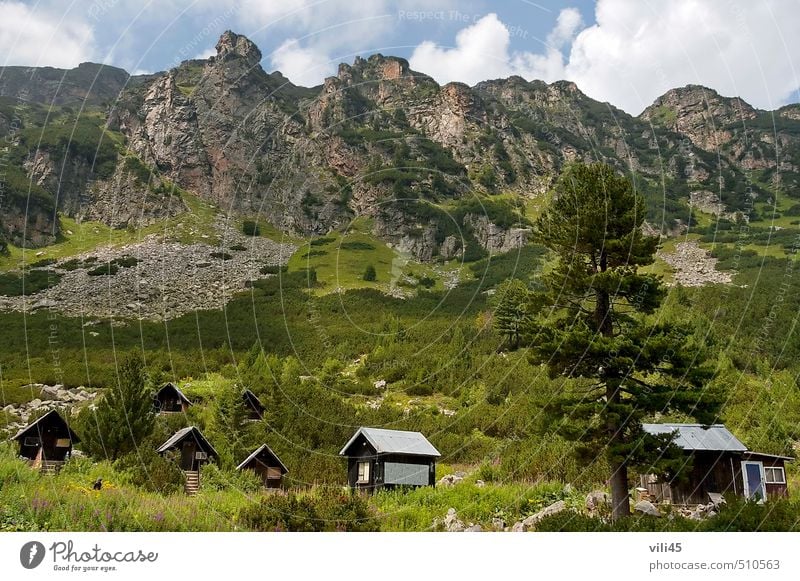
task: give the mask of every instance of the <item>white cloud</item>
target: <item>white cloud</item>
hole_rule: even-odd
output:
[[[784,103],[799,85],[800,63],[800,12],[794,3],[769,0],[758,2],[734,2],[718,0],[675,0],[633,3],[623,0],[599,0],[596,9],[597,24],[580,31],[573,44],[565,74],[592,97],[610,102],[632,113],[637,113],[668,89],[692,83],[708,86],[726,95],[738,95],[757,107],[774,108]]]
[[[729,0],[597,0],[595,25],[583,27],[579,11],[572,8],[562,10],[542,52],[509,51],[509,29],[493,13],[457,33],[455,48],[445,48],[428,41],[417,46],[411,59],[412,67],[429,74],[441,82],[456,80],[472,84],[482,80],[513,74],[549,82],[560,79],[572,80],[591,97],[611,103],[635,115],[669,89],[690,84],[702,84],[730,96],[740,96],[757,107],[772,109],[786,103],[800,86],[800,11],[790,3],[773,0],[758,2],[733,2]],[[569,51],[567,59],[562,51]]]
[[[212,56],[215,56],[217,52],[215,47],[210,47],[194,55],[191,59],[207,59]]]
[[[69,68],[91,59],[94,51],[94,38],[92,28],[86,23],[67,18],[61,18],[39,11],[19,2],[0,2],[0,54],[4,65],[51,66]]]
[[[493,12],[482,18],[474,24],[459,31],[456,37],[456,45],[452,48],[445,48],[427,40],[416,47],[409,61],[412,68],[433,76],[439,82],[459,81],[471,84],[490,78],[506,77],[512,69],[509,59],[510,34],[508,29]]]
[[[410,60],[411,67],[431,75],[440,82],[458,81],[473,84],[483,80],[514,75],[551,81],[563,78],[564,66],[562,47],[572,41],[582,22],[580,13],[574,7],[560,11],[555,28],[548,36],[546,52],[542,54],[523,51],[510,52],[510,32],[507,26],[492,12],[457,34],[455,48],[446,48],[429,41],[424,42],[415,48]]]
[[[296,39],[289,39],[282,44],[271,56],[272,65],[295,84],[303,86],[315,86],[331,71],[332,63],[324,51],[310,47],[301,47]]]

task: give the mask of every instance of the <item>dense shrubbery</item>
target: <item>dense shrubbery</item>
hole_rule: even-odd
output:
[[[13,296],[30,295],[56,285],[60,280],[62,275],[58,273],[48,270],[28,270],[22,274],[12,273],[0,273],[0,295]]]
[[[323,489],[311,494],[307,493],[280,495],[268,495],[261,498],[260,502],[245,507],[239,515],[242,524],[250,530],[263,531],[298,531],[302,532],[325,531],[349,531],[366,532],[379,530],[379,522],[374,512],[363,497],[345,492]]]

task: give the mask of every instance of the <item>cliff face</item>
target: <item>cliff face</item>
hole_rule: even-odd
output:
[[[246,37],[226,31],[216,45],[217,54],[209,59],[187,61],[167,72],[135,78],[87,64],[67,73],[75,88],[57,95],[45,84],[37,99],[75,99],[82,91],[97,103],[114,95],[108,108],[96,106],[96,114],[107,121],[104,135],[118,136],[116,150],[105,156],[98,175],[97,157],[68,148],[65,157],[57,142],[28,151],[23,166],[32,182],[53,195],[59,210],[75,216],[101,219],[113,225],[148,223],[184,209],[170,201],[160,186],[142,188],[124,165],[132,156],[154,171],[157,180],[169,180],[232,213],[258,214],[285,231],[305,235],[325,233],[363,215],[372,218],[376,234],[419,258],[456,256],[476,246],[497,252],[523,243],[529,233],[525,220],[515,208],[546,192],[564,163],[575,160],[608,162],[633,175],[648,204],[648,221],[655,230],[678,232],[689,216],[689,204],[701,202],[728,217],[752,207],[752,199],[770,197],[765,184],[781,179],[782,187],[797,187],[800,108],[791,105],[773,113],[758,111],[739,99],[723,97],[700,86],[669,91],[638,117],[586,97],[573,82],[529,82],[519,77],[482,82],[472,88],[455,82],[442,86],[426,75],[411,70],[406,60],[377,54],[340,65],[337,74],[315,88],[299,88],[277,73],[262,70],[260,50]],[[19,98],[19,85],[4,70],[0,76],[0,94]],[[93,71],[104,79],[101,90],[80,88]],[[27,75],[53,76],[49,69]],[[0,114],[0,131],[10,121]]]

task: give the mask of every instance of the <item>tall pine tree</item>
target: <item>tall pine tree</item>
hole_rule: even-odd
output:
[[[604,454],[609,468],[613,519],[629,514],[628,468],[636,465],[657,466],[659,458],[668,463],[671,455],[664,450],[671,438],[654,438],[644,433],[641,421],[658,413],[681,413],[709,423],[715,419],[719,401],[703,388],[710,374],[703,362],[701,345],[696,344],[688,329],[653,316],[665,295],[659,276],[639,273],[639,268],[653,263],[659,239],[645,235],[642,230],[645,213],[643,201],[634,191],[630,182],[606,164],[575,164],[567,167],[555,184],[553,200],[535,224],[541,242],[556,254],[557,264],[547,279],[547,305],[533,326],[531,363],[546,365],[552,377],[583,378],[549,408],[554,420],[558,419],[562,434],[581,442],[580,450],[592,458]]]
[[[153,432],[155,421],[152,394],[148,385],[147,376],[142,359],[137,354],[124,359],[118,370],[117,384],[107,388],[96,408],[88,407],[81,412],[80,421],[82,428],[82,446],[93,457],[114,460],[134,450],[139,443]]]

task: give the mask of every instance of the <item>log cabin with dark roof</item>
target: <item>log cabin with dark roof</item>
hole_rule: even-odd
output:
[[[185,395],[175,384],[170,382],[161,387],[154,396],[154,408],[157,413],[164,414],[186,412],[188,408],[192,403]]]
[[[55,410],[51,410],[20,430],[12,439],[17,441],[19,445],[19,455],[27,459],[33,467],[40,468],[44,471],[56,471],[72,454],[73,446],[81,441],[77,435],[69,426],[62,416]]]
[[[656,436],[674,433],[673,444],[682,450],[687,460],[689,471],[666,481],[653,474],[640,474],[640,488],[653,501],[681,505],[704,504],[727,493],[758,501],[788,496],[785,468],[785,462],[792,461],[793,457],[767,454],[751,451],[722,424],[709,425],[664,423],[666,424],[643,424],[644,432]]]
[[[199,487],[201,467],[208,462],[218,459],[219,455],[197,427],[190,426],[179,430],[168,439],[157,449],[157,453],[163,456],[168,456],[172,455],[185,475],[185,491],[189,494],[195,494]]]
[[[245,389],[242,394],[243,403],[247,413],[248,420],[253,421],[258,421],[262,419],[264,414],[265,408],[257,396],[249,389]]]
[[[288,473],[288,469],[276,454],[271,450],[267,444],[264,444],[258,448],[237,466],[237,470],[250,470],[260,477],[265,488],[270,489],[276,489],[281,487],[284,475]]]
[[[347,472],[350,489],[371,492],[380,489],[390,489],[401,487],[435,486],[435,465],[440,453],[421,433],[417,432],[360,427],[340,451],[340,455],[346,457],[348,462]]]

